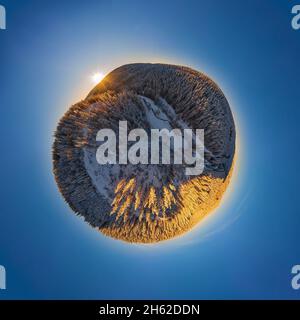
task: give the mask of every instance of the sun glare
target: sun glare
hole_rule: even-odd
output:
[[[93,74],[92,77],[92,81],[94,84],[98,84],[104,77],[105,76],[104,74],[100,72],[97,72]]]

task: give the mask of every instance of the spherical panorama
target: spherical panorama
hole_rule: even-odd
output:
[[[61,193],[74,212],[83,217],[91,225],[106,235],[129,242],[150,243],[169,239],[187,232],[214,209],[218,206],[229,183],[233,168],[235,149],[235,126],[229,104],[219,87],[205,75],[189,68],[175,65],[139,63],[121,66],[110,73],[96,86],[84,100],[70,107],[58,124],[53,147],[53,157],[54,175]]]

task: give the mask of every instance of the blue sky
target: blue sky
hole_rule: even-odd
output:
[[[92,1],[67,1],[1,0],[7,11],[7,30],[0,32],[0,129],[1,149],[0,264],[5,266],[7,273],[7,290],[0,292],[0,299],[18,298],[61,299],[65,298],[86,299],[170,299],[283,298],[300,299],[300,292],[291,288],[291,267],[300,263],[299,232],[300,228],[299,191],[299,116],[300,32],[291,28],[291,8],[298,1],[215,1]],[[217,82],[230,102],[238,129],[239,146],[238,163],[233,181],[220,208],[195,229],[181,238],[151,246],[131,245],[105,237],[73,214],[59,193],[52,174],[51,146],[56,123],[70,105],[85,97],[92,87],[91,76],[95,71],[108,72],[120,65],[132,62],[163,62],[187,65],[207,74]]]

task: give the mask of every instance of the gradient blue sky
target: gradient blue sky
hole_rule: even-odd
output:
[[[162,299],[287,298],[300,299],[300,291],[294,291],[290,286],[292,265],[300,264],[299,155],[300,53],[300,32],[291,28],[291,8],[298,1],[213,1],[99,1],[68,1],[0,0],[7,8],[7,31],[0,31],[0,127],[1,151],[0,262],[7,270],[7,291],[0,291],[0,299],[23,298],[141,299],[145,298]],[[90,77],[97,70],[106,73],[120,65],[132,62],[166,62],[187,65],[206,73],[218,83],[228,98],[235,116],[240,143],[238,163],[234,180],[220,208],[193,231],[178,239],[151,246],[131,245],[107,238],[91,228],[72,213],[59,193],[52,175],[51,148],[55,128],[58,120],[71,104],[84,97],[93,86]]]

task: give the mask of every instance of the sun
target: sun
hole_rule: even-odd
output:
[[[93,83],[96,84],[97,84],[106,76],[101,72],[95,72],[92,76],[91,78]]]

